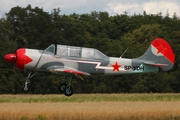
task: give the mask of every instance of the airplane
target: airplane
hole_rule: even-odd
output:
[[[63,73],[64,77],[63,81],[59,84],[58,89],[62,92],[67,96],[71,96],[73,93],[73,89],[71,86],[71,82],[72,74],[79,78],[83,80],[83,75],[87,76],[92,75],[113,75],[126,74],[137,73],[158,72],[160,67],[163,71],[167,71],[171,69],[174,65],[175,57],[174,53],[171,47],[167,41],[162,38],[155,38],[152,42],[147,50],[142,56],[136,58],[128,59],[130,58],[114,57],[109,57],[104,54],[98,50],[94,48],[81,47],[64,45],[53,44],[48,47],[44,50],[32,49],[23,48],[17,49],[16,53],[6,54],[3,58],[8,62],[14,63],[16,68],[23,70],[30,70],[30,71],[25,81],[25,85],[24,90],[27,91],[29,86],[26,86],[30,83],[30,79],[35,75],[34,71],[48,71],[56,73]],[[67,80],[65,76],[68,74],[70,74],[70,79],[67,85],[66,80]]]

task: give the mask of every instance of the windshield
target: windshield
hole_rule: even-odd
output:
[[[48,52],[54,53],[54,47],[55,49],[54,45],[50,45],[49,47],[44,50],[46,51],[50,51]]]

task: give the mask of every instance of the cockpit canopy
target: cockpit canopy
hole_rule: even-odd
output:
[[[98,50],[93,48],[79,47],[73,46],[61,45],[57,45],[57,54],[58,56],[71,57],[84,58],[95,59],[93,58],[98,59],[102,59],[107,58],[107,56],[103,54],[103,53]],[[46,49],[44,50],[47,51],[51,53],[51,54],[55,54],[55,45],[51,45]]]

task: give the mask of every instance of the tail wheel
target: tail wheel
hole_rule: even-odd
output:
[[[67,84],[65,83],[61,83],[58,88],[60,92],[64,93],[66,90]]]
[[[71,96],[73,93],[73,88],[70,86],[66,86],[66,88],[64,92],[64,95],[69,96]]]

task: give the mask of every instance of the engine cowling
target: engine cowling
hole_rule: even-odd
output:
[[[27,69],[33,69],[36,65],[38,63],[38,59],[39,60],[42,53],[42,51],[38,50],[31,49],[21,48],[17,50],[15,54],[9,54],[5,55],[4,59],[8,62],[10,62],[15,63],[15,67],[22,70]]]

